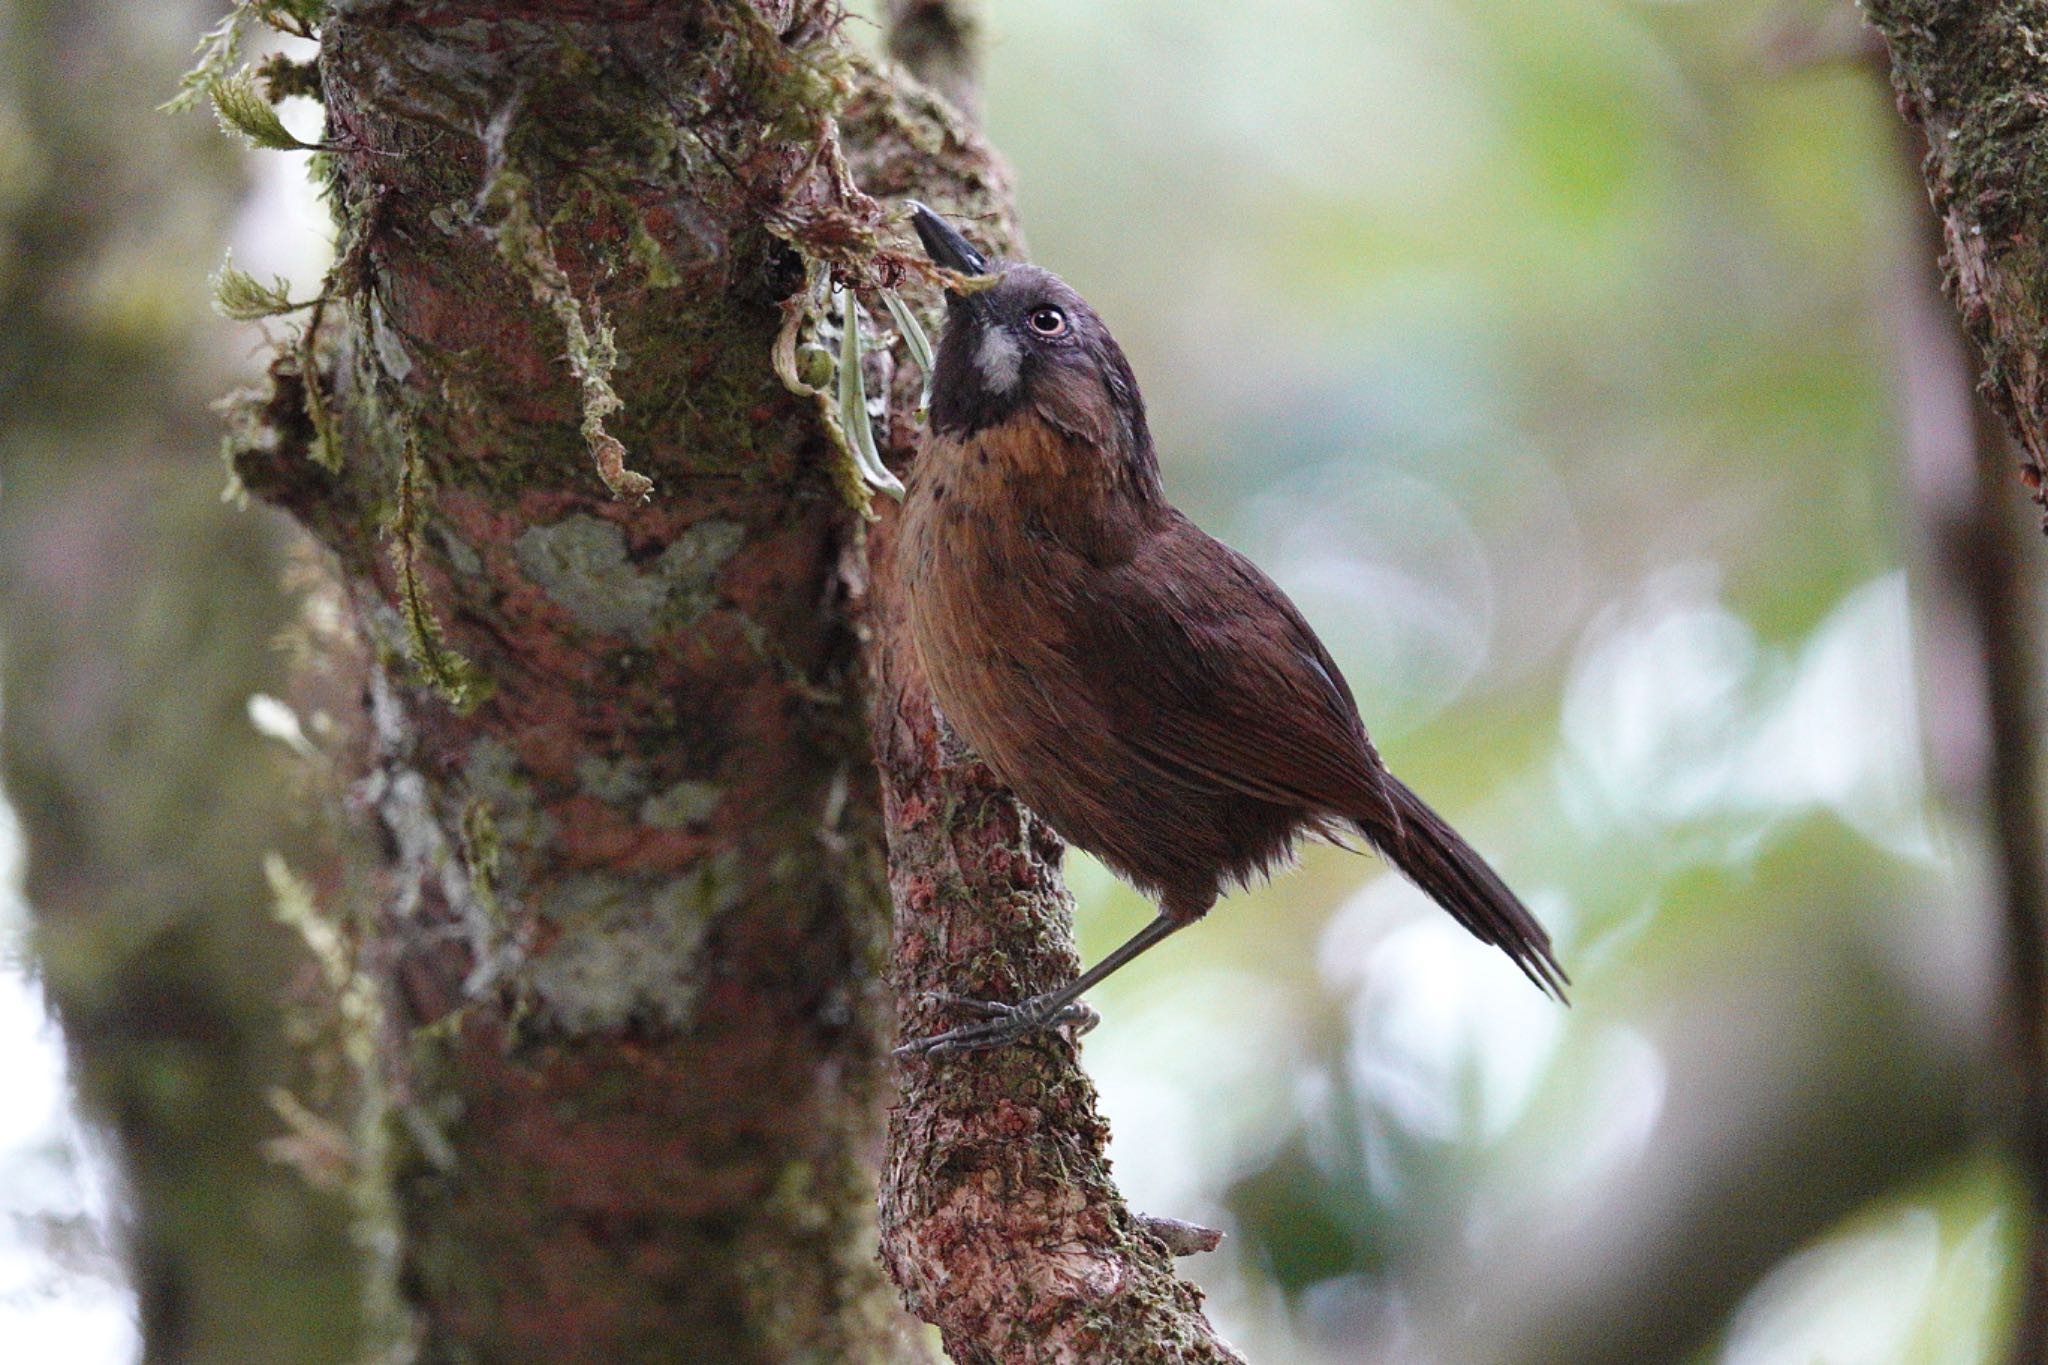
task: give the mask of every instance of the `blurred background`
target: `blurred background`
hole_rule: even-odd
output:
[[[1207,529],[1252,555],[1296,598],[1344,668],[1384,756],[1497,863],[1552,928],[1577,989],[1563,1012],[1372,860],[1327,848],[1120,975],[1092,999],[1107,1021],[1086,1043],[1134,1208],[1225,1228],[1223,1250],[1186,1263],[1221,1329],[1256,1362],[1967,1363],[2003,1357],[2025,1229],[2023,1176],[2000,1147],[2001,870],[1988,822],[1983,650],[1941,515],[1938,428],[1966,406],[1973,371],[1954,364],[1912,148],[1847,6],[1587,0],[989,0],[985,127],[1014,168],[1033,255],[1088,295],[1119,335],[1145,387],[1170,494]],[[105,1112],[109,1065],[143,1068],[150,1103],[174,1106],[204,1064],[288,1072],[261,995],[306,969],[267,914],[260,855],[300,837],[269,807],[283,746],[245,718],[249,695],[281,686],[282,539],[270,515],[224,506],[208,401],[255,366],[255,336],[210,317],[205,279],[230,241],[243,268],[316,281],[330,232],[292,156],[233,154],[200,116],[160,116],[210,6],[0,1],[0,554],[10,782],[27,826],[94,793],[229,767],[260,797],[238,812],[202,795],[118,845],[165,883],[140,934],[92,888],[39,872],[27,907],[0,890],[0,1341],[11,1361],[128,1362],[138,1298],[180,1283],[112,1255],[122,1204],[92,1132],[149,1133],[150,1112]],[[121,969],[184,1001],[177,962],[248,953],[251,999],[197,999],[189,1049],[152,1037],[130,1061],[71,1058],[42,1001],[120,1034]],[[2024,659],[2047,555],[2009,462],[1995,452],[1983,557],[2021,537],[2002,612]],[[1068,864],[1091,961],[1150,914],[1136,895],[1078,855]],[[311,1281],[339,1241],[254,1206],[251,1254]],[[287,1170],[259,1159],[209,1176],[256,1206]],[[89,677],[71,676],[51,636],[97,642]],[[66,817],[57,829],[114,840],[119,821]]]

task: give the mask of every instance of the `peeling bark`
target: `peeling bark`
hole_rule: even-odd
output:
[[[2048,4],[2041,0],[1868,0],[1865,13],[1888,45],[1900,111],[1926,135],[1928,151],[1923,168],[1945,240],[1946,286],[1985,361],[1984,390],[2019,440],[2023,475],[2038,502],[2048,509],[2048,375],[2048,230]]]

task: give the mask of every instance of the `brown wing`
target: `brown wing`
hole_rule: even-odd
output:
[[[1325,648],[1283,592],[1255,565],[1177,515],[1126,564],[1107,570],[1103,589],[1078,606],[1070,643],[1078,675],[1085,678],[1118,739],[1158,772],[1197,789],[1241,793],[1274,803],[1366,819],[1391,810],[1384,769],[1367,738],[1349,689]]]
[[[1168,531],[1147,544],[1128,564],[1105,571],[1104,591],[1079,604],[1071,638],[1077,672],[1123,750],[1159,775],[1198,791],[1245,794],[1263,801],[1346,818],[1399,869],[1483,941],[1500,946],[1538,986],[1562,1000],[1567,982],[1541,926],[1478,853],[1384,767],[1366,736],[1351,695],[1335,664],[1294,606],[1259,568],[1176,516]],[[1254,867],[1271,851],[1250,848]]]

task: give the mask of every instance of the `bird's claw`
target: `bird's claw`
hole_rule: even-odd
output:
[[[971,1014],[983,1022],[964,1025],[928,1037],[904,1043],[894,1050],[897,1057],[923,1056],[932,1057],[1001,1047],[1038,1031],[1072,1028],[1076,1037],[1087,1032],[1100,1023],[1100,1015],[1083,1001],[1073,1001],[1049,1012],[1039,1003],[1046,997],[1038,997],[1016,1005],[940,992],[927,992],[924,1001]]]

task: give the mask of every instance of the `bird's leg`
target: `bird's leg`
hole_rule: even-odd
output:
[[[895,1050],[898,1056],[920,1055],[931,1056],[1004,1046],[1031,1033],[1073,1021],[1068,1012],[1081,995],[1190,921],[1161,914],[1143,929],[1065,987],[1037,996],[1015,1006],[998,1002],[949,1000],[987,1016],[983,1022],[967,1025],[901,1045]]]
[[[933,991],[924,994],[923,1000],[985,1020],[1004,1019],[1011,1017],[1027,1006],[959,995],[951,992]],[[1077,1000],[1069,1003],[1044,1023],[1047,1029],[1073,1028],[1077,1034],[1086,1034],[1100,1023],[1100,1014],[1084,1001]]]

